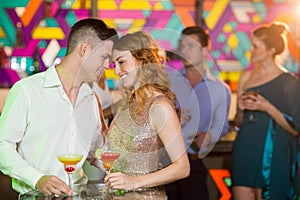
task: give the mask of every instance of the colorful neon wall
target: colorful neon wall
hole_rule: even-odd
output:
[[[28,75],[36,72],[45,70],[47,65],[51,64],[56,57],[63,57],[66,51],[67,37],[71,27],[76,21],[90,16],[90,0],[13,0],[0,0],[0,41],[4,46],[5,53],[14,69],[19,70],[25,70]],[[219,0],[204,0],[203,9],[204,26],[209,29],[212,41],[212,57],[220,64],[223,71],[222,77],[236,83],[240,71],[249,67],[249,53],[251,30],[262,23],[280,20],[288,23],[294,32],[299,21],[295,21],[300,18],[297,13],[298,1],[278,0],[245,0],[241,1]],[[186,26],[195,25],[195,14],[194,1],[180,0],[98,0],[98,16],[111,26],[117,29],[119,33],[134,31],[148,27],[154,27],[168,31],[151,30],[151,34],[167,49],[176,49],[178,37],[172,36],[172,31],[180,32]],[[21,24],[22,40],[23,46],[16,48],[16,38],[17,24]],[[298,70],[297,64],[290,56],[286,61],[288,69],[294,72]],[[46,5],[50,1],[50,8],[48,15]]]

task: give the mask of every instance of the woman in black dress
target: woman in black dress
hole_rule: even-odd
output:
[[[240,123],[240,128],[235,142],[233,151],[232,176],[233,195],[234,199],[267,199],[277,200],[297,199],[298,186],[297,173],[297,152],[298,134],[300,130],[300,85],[297,79],[276,62],[276,56],[283,52],[286,44],[284,38],[284,34],[288,33],[285,24],[273,23],[272,24],[261,26],[253,31],[252,46],[250,50],[252,55],[252,61],[254,64],[253,70],[244,72],[239,81],[238,96],[238,106],[237,119]],[[251,91],[257,93],[246,93]]]

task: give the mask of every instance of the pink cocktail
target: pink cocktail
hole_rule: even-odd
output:
[[[120,154],[120,153],[110,151],[106,151],[102,153],[101,152],[100,158],[98,158],[102,160],[102,164],[105,169],[107,174],[110,174],[112,168],[113,168],[115,160],[119,158]],[[112,192],[110,187],[106,187],[106,191],[109,193],[113,193]]]
[[[121,153],[112,152],[108,151],[101,153],[101,158],[100,158],[102,161],[103,166],[106,170],[109,174],[111,172],[109,171],[113,168],[115,160],[119,158],[120,154]]]

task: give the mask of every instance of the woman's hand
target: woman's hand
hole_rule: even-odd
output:
[[[269,101],[259,94],[255,94],[257,95],[243,95],[241,100],[244,107],[244,109],[251,110],[256,110],[266,112],[268,112],[269,107],[270,109],[271,103]]]
[[[248,98],[248,97],[245,96],[247,95],[240,95],[242,96],[238,97],[238,103],[237,101],[238,109],[238,110],[243,112],[246,108],[244,104],[244,100]]]
[[[137,183],[135,179],[135,177],[131,177],[123,173],[119,172],[115,172],[115,173],[108,174],[105,178],[104,181],[106,185],[111,187],[114,189],[132,190],[136,189],[138,188]]]

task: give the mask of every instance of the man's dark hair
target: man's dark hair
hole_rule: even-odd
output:
[[[93,47],[97,45],[98,44],[97,39],[106,40],[110,40],[114,42],[118,39],[117,33],[115,29],[108,27],[105,23],[105,22],[99,19],[89,18],[78,21],[74,24],[71,29],[68,39],[68,44],[67,51],[66,55],[70,54],[76,47],[78,44],[78,42],[85,41],[85,40],[90,42],[92,46]]]
[[[197,35],[198,38],[202,47],[209,47],[210,45],[210,38],[207,30],[199,26],[190,26],[192,27],[188,27],[183,30],[181,34],[184,35],[188,36],[189,35],[193,34]]]

